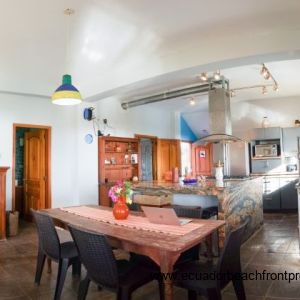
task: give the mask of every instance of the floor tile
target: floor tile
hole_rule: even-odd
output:
[[[55,288],[57,272],[57,264],[52,262],[52,272],[48,275],[46,264],[40,286],[35,286],[34,281],[37,247],[37,238],[35,226],[31,223],[21,222],[20,230],[18,236],[10,238],[5,242],[0,242],[0,299],[6,300],[53,299]],[[264,224],[260,230],[242,245],[241,256],[242,268],[244,272],[276,272],[300,272],[300,258],[298,234],[298,218],[296,214],[264,214]],[[248,300],[279,300],[300,299],[300,280],[289,283],[285,280],[252,280],[245,280],[244,285]],[[144,286],[133,293],[132,300],[155,300],[159,298],[157,283],[153,282]],[[63,292],[62,300],[76,299],[80,279],[72,276],[70,268],[67,275]],[[99,291],[96,285],[91,283],[87,298],[89,300],[99,299],[110,300],[115,299],[115,294],[106,290]],[[223,290],[222,300],[236,299],[232,283]],[[186,290],[174,287],[174,300],[188,299]],[[197,300],[206,299],[202,295]],[[85,274],[84,267],[82,273],[82,279]]]

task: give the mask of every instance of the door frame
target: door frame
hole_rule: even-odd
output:
[[[157,147],[157,142],[158,138],[157,136],[145,135],[139,134],[135,134],[134,137],[140,140],[144,138],[146,139],[150,139],[152,142],[152,164],[153,180],[157,180],[158,172],[158,161],[157,156],[158,158]],[[139,164],[139,174],[142,174],[141,169],[141,164]]]
[[[13,143],[12,166],[12,210],[15,211],[15,174],[16,152],[16,132],[17,128],[30,128],[41,129],[45,130],[46,134],[45,136],[46,152],[46,176],[47,178],[45,188],[46,188],[45,195],[45,208],[50,208],[52,207],[51,190],[51,135],[52,127],[50,126],[31,124],[25,124],[13,123]]]

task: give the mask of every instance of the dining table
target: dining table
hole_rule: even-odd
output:
[[[224,226],[225,222],[220,220],[192,219],[192,221],[184,225],[167,225],[150,223],[148,219],[141,213],[131,212],[126,220],[116,220],[113,215],[112,208],[92,205],[82,206],[47,209],[43,211],[53,218],[55,225],[67,228],[68,224],[77,226],[83,229],[97,233],[106,235],[112,247],[115,247],[130,252],[147,256],[153,260],[159,267],[162,274],[171,274],[177,260],[182,253],[203,241],[210,238],[213,232]],[[162,276],[164,285],[164,292],[165,300],[169,300],[173,299],[173,286],[171,276]]]

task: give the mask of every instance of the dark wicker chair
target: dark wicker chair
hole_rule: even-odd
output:
[[[70,265],[74,266],[73,267],[73,275],[77,275],[80,276],[81,268],[81,264],[75,244],[73,241],[67,241],[61,242],[58,235],[51,217],[44,213],[32,210],[31,211],[35,222],[37,227],[39,242],[37,262],[35,279],[35,283],[39,285],[41,278],[45,262],[46,257],[58,263],[58,270],[56,286],[54,299],[56,300],[60,299],[67,271]]]
[[[136,264],[123,260],[116,260],[111,247],[108,242],[106,237],[103,235],[85,231],[77,227],[69,225],[70,231],[78,249],[81,260],[87,271],[87,275],[81,282],[79,287],[78,296],[79,300],[85,299],[87,294],[90,281],[92,281],[104,288],[108,289],[117,293],[117,300],[126,300],[131,299],[131,295],[134,290],[155,279],[161,279],[153,272],[149,272]],[[163,287],[161,282],[159,281],[160,298],[163,299]]]
[[[246,225],[245,223],[230,233],[225,243],[224,248],[216,266],[211,263],[189,262],[180,266],[176,274],[176,280],[174,284],[188,290],[189,300],[193,300],[197,299],[197,294],[204,294],[211,300],[221,300],[221,290],[232,280],[237,299],[242,300],[246,299],[242,277],[238,276],[241,274],[240,251],[242,240]],[[216,279],[212,278],[207,279],[207,274],[213,274],[214,272],[218,275]],[[186,274],[192,274],[191,277]],[[206,279],[202,280],[199,278],[206,278]]]

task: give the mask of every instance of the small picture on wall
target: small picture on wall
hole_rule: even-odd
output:
[[[200,150],[199,153],[199,157],[201,158],[205,158],[206,156],[205,150]]]

